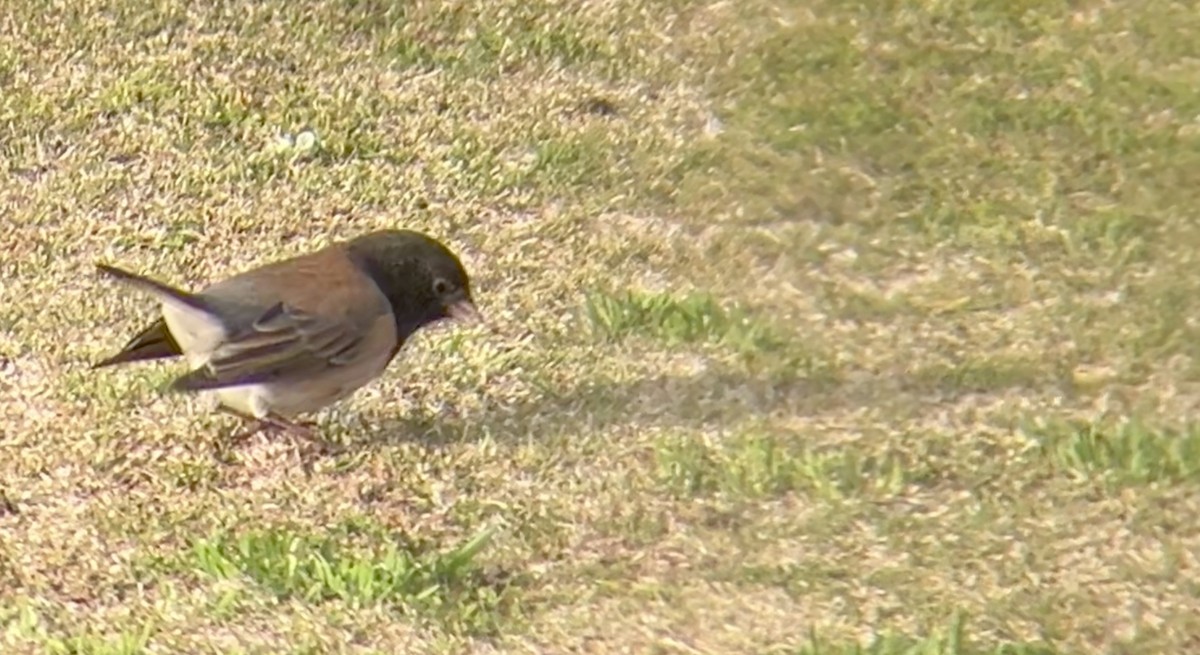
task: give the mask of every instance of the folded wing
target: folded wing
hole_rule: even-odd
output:
[[[212,353],[206,364],[175,380],[170,387],[178,391],[195,391],[268,382],[274,379],[311,370],[315,373],[330,367],[351,365],[360,356],[365,337],[365,324],[344,317],[332,318],[323,317],[300,310],[281,302],[272,306],[246,329],[228,336]]]

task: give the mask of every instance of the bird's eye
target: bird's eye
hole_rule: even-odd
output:
[[[436,295],[441,296],[448,294],[451,289],[452,284],[443,278],[436,278],[433,284],[433,290]]]

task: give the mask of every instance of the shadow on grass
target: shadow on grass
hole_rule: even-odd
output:
[[[363,431],[349,439],[351,449],[389,443],[418,441],[432,445],[484,439],[511,443],[565,435],[594,433],[629,424],[651,429],[727,427],[744,421],[772,417],[807,417],[860,408],[916,411],[934,404],[949,403],[972,393],[998,393],[1016,389],[1034,392],[1060,388],[1058,378],[1045,368],[1014,374],[1010,362],[998,362],[997,375],[988,375],[987,365],[974,360],[963,364],[970,375],[953,374],[954,368],[939,367],[936,375],[922,367],[903,373],[888,372],[804,377],[804,373],[759,375],[731,366],[712,363],[692,375],[662,374],[630,383],[619,381],[591,381],[570,388],[544,389],[542,394],[520,404],[490,407],[470,412],[417,410],[362,419]]]

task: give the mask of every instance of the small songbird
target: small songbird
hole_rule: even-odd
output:
[[[193,293],[98,262],[101,272],[153,294],[161,303],[162,317],[135,336],[116,354],[93,365],[97,368],[128,362],[183,356],[192,370],[171,382],[170,389],[185,392],[215,391],[222,410],[269,427],[311,437],[311,430],[291,420],[298,414],[314,411],[345,397],[380,375],[408,338],[421,328],[446,318],[474,323],[482,320],[472,297],[469,277],[458,257],[440,242],[424,234],[406,230],[381,230],[328,246],[315,252],[252,269]]]

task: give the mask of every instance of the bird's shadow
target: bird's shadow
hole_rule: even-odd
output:
[[[500,443],[517,443],[548,436],[593,433],[626,425],[644,429],[701,428],[728,426],[756,418],[813,416],[869,407],[916,411],[970,394],[998,392],[1014,388],[1036,389],[1059,384],[1055,379],[1012,378],[981,385],[965,384],[955,376],[933,377],[919,370],[910,372],[850,373],[810,376],[801,371],[770,376],[750,374],[743,369],[714,365],[690,375],[663,374],[632,382],[593,381],[562,389],[549,389],[517,404],[485,406],[469,412],[417,408],[402,414],[389,413],[359,418],[359,428],[343,435],[348,449],[369,449],[388,444],[416,442],[432,447],[487,439]]]

